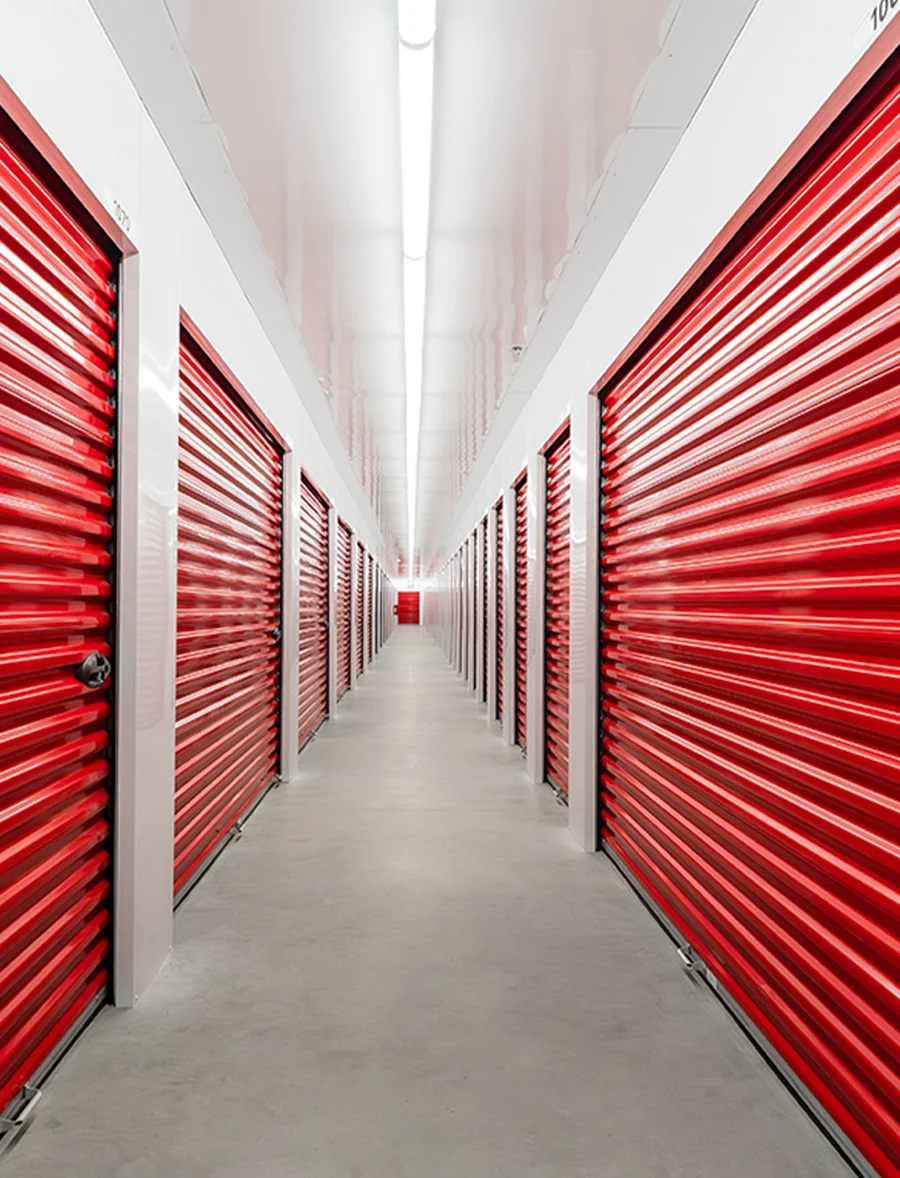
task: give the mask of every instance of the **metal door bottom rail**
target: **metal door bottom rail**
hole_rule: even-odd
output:
[[[602,850],[638,897],[675,944],[682,968],[695,980],[703,983],[724,1006],[766,1061],[784,1083],[841,1156],[863,1178],[879,1178],[878,1173],[864,1157],[772,1044],[728,991],[726,983],[720,980],[699,957],[667,915],[644,889],[627,866],[610,846],[603,840]]]

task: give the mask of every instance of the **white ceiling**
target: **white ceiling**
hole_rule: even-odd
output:
[[[424,393],[420,449],[418,546],[428,560],[477,460],[504,396],[524,403],[663,167],[756,0],[438,0],[435,78],[435,125]],[[396,0],[167,0],[169,13],[225,149],[354,468],[388,535],[406,540],[406,481]],[[114,41],[125,36],[115,0],[93,0]],[[170,94],[155,104],[170,123],[179,119]],[[150,86],[146,44],[132,47]],[[190,182],[191,160],[178,159]]]

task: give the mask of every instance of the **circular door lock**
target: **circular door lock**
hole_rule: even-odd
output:
[[[95,689],[100,687],[109,679],[112,669],[110,661],[102,655],[96,652],[91,652],[75,670],[75,677],[88,688]]]

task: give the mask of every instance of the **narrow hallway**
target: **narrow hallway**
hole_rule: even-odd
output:
[[[713,998],[680,972],[673,947],[604,857],[583,855],[568,838],[563,811],[548,788],[529,785],[518,752],[505,747],[423,629],[404,627],[301,759],[301,781],[271,794],[177,914],[176,950],[154,987],[132,1012],[105,1009],[50,1081],[38,1120],[5,1161],[7,1178],[501,1178],[836,1178],[849,1172]]]

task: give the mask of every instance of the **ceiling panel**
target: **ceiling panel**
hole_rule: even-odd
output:
[[[531,391],[654,183],[754,2],[746,0],[438,0],[433,181],[419,483],[419,546],[430,554],[485,450],[498,407],[509,392]],[[354,468],[388,531],[403,539],[407,527],[396,0],[168,0],[169,12],[234,170]]]

